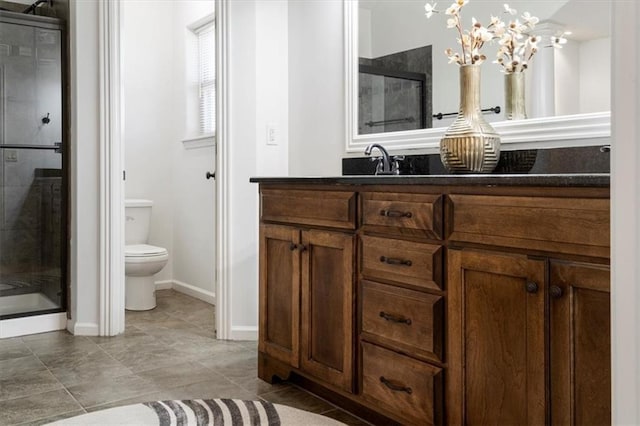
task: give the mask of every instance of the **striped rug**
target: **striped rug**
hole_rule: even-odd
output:
[[[219,426],[260,426],[264,425],[275,426],[339,426],[345,424],[323,416],[286,406],[267,402],[261,400],[255,401],[231,399],[195,399],[193,400],[177,400],[157,401],[112,408],[82,415],[50,423],[50,425],[108,425],[173,426],[203,426],[208,425]]]

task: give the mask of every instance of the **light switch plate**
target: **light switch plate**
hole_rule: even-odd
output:
[[[278,145],[278,138],[277,125],[274,123],[268,123],[267,126],[267,130],[266,141],[267,145]]]

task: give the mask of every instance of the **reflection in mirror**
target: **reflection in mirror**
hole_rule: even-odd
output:
[[[372,134],[428,128],[447,127],[455,117],[459,104],[458,65],[449,64],[444,49],[457,47],[455,30],[447,28],[446,2],[438,5],[443,11],[427,19],[424,12],[425,0],[359,0],[358,5],[358,134]],[[513,0],[508,4],[518,12],[517,18],[526,11],[539,18],[540,22],[531,33],[542,37],[540,49],[525,72],[526,109],[529,118],[560,116],[610,111],[610,54],[609,1],[597,0],[531,1]],[[488,59],[482,66],[481,106],[488,122],[504,121],[504,75],[497,64],[492,63],[498,47],[495,40],[482,48]],[[504,0],[470,0],[461,13],[467,29],[473,16],[484,24],[493,15],[507,21],[514,18],[503,15]],[[551,48],[550,37],[571,31],[561,49]]]

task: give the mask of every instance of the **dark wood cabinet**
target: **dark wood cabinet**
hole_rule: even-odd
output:
[[[610,272],[607,266],[549,259],[529,259],[524,256],[466,250],[450,250],[448,254],[449,287],[448,324],[448,390],[449,424],[517,424],[602,425],[611,423],[610,316]],[[548,376],[551,385],[544,386]],[[549,280],[544,279],[548,268]]]
[[[550,337],[551,355],[550,359],[551,377],[551,420],[553,424],[564,425],[600,425],[611,424],[610,311],[610,270],[606,266],[572,262],[552,261],[550,269]]]
[[[355,325],[355,235],[342,229],[355,227],[354,193],[327,191],[321,194],[311,191],[267,191],[263,196],[263,222],[260,226],[260,311],[259,352],[281,363],[271,372],[264,362],[260,364],[260,377],[268,381],[273,381],[273,375],[288,376],[291,367],[347,392],[353,392],[355,379],[354,371],[355,353],[353,342]],[[309,229],[308,224],[319,227],[332,226],[339,230]],[[264,223],[265,219],[284,223]]]
[[[297,249],[300,241],[300,230],[291,227],[275,225],[260,225],[259,271],[260,275],[259,304],[260,314],[259,341],[259,351],[296,368],[299,364],[300,280],[300,255]]]
[[[349,392],[353,391],[354,377],[353,373],[354,357],[353,339],[354,333],[354,236],[335,232],[310,230],[302,232],[302,280],[301,303],[301,357],[300,368],[311,375],[341,388]]]
[[[609,256],[609,190],[604,187],[543,187],[509,186],[325,184],[261,184],[259,377],[272,383],[275,377],[292,380],[378,424],[523,425],[566,425],[609,424],[611,420]]]
[[[545,262],[521,256],[465,250],[450,250],[448,254],[448,331],[448,424],[495,424],[532,425],[545,423],[545,280]]]

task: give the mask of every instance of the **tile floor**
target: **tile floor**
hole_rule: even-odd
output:
[[[36,425],[110,407],[154,400],[201,398],[221,398],[264,399],[332,417],[350,425],[364,425],[365,423],[323,400],[287,383],[272,385],[257,379],[257,348],[255,342],[215,341],[214,330],[215,307],[172,290],[162,290],[157,294],[158,308],[145,312],[126,312],[126,333],[116,337],[75,337],[63,331],[0,340],[0,425],[31,424]]]

